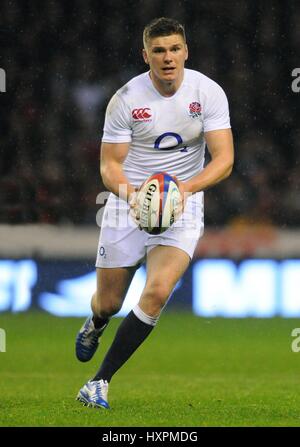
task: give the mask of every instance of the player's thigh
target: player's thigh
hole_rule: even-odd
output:
[[[146,284],[141,298],[141,302],[144,302],[148,300],[157,300],[159,305],[163,306],[177,283],[188,267],[190,263],[190,256],[183,250],[176,247],[159,245],[150,250],[147,256],[147,275]]]
[[[97,283],[96,300],[95,304],[99,306],[101,310],[112,310],[115,308],[116,312],[121,307],[132,280],[137,268],[136,266],[132,267],[108,268],[96,268],[97,276]]]

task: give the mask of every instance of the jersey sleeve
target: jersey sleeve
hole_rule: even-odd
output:
[[[115,143],[120,143],[131,142],[132,138],[131,117],[129,108],[126,104],[122,96],[117,92],[111,99],[108,105],[106,110],[102,142]]]
[[[221,87],[216,83],[214,82],[210,87],[206,100],[204,111],[204,132],[222,129],[226,129],[231,127],[230,122],[229,110],[228,101],[225,93]]]

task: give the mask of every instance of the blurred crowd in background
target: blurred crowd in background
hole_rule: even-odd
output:
[[[230,178],[205,194],[205,216],[207,225],[277,225],[281,227],[300,225],[300,136],[297,112],[300,96],[291,91],[291,71],[300,64],[300,2],[262,1],[150,1],[92,0],[65,2],[57,0],[23,2],[3,0],[0,4],[0,67],[5,69],[7,80],[6,93],[0,93],[0,223],[95,224],[97,210],[96,197],[104,189],[99,174],[99,146],[101,139],[106,105],[113,93],[132,77],[147,70],[141,55],[143,27],[153,18],[161,16],[173,17],[185,24],[190,55],[186,67],[198,70],[217,81],[228,95],[236,153],[236,164]]]

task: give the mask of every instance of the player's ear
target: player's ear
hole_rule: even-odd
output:
[[[143,47],[142,53],[144,61],[146,64],[149,64],[147,53],[147,52]]]
[[[189,59],[188,58],[188,47],[185,43],[185,49],[186,51],[185,60]]]

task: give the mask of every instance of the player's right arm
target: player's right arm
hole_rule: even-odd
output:
[[[131,195],[135,192],[135,188],[131,185],[123,171],[123,163],[127,156],[129,149],[130,143],[112,143],[102,142],[101,148],[100,167],[100,171],[103,182],[107,189],[124,200],[129,201]]]
[[[101,148],[100,165],[100,171],[103,182],[107,189],[119,197],[127,201],[130,206],[130,213],[134,221],[139,225],[139,214],[136,199],[136,189],[131,185],[123,171],[123,163],[128,153],[129,149],[130,143],[112,143],[102,142]]]

